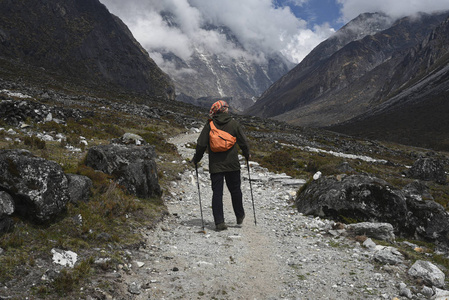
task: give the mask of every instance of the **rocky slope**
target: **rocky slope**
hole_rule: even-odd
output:
[[[0,14],[0,60],[3,75],[10,78],[30,80],[37,82],[44,80],[46,84],[62,84],[71,89],[80,85],[89,88],[102,88],[107,91],[113,89],[149,95],[152,98],[161,100],[174,99],[174,87],[170,79],[154,62],[137,42],[121,20],[110,14],[106,7],[97,0],[91,1],[84,0],[78,1],[69,0],[59,1],[50,1],[45,3],[2,0]]]
[[[447,40],[437,33],[444,32],[447,21],[447,14],[422,15],[418,18],[413,17],[401,19],[392,24],[378,16],[361,20],[371,25],[375,19],[379,25],[375,27],[362,38],[347,33],[347,28],[337,33],[336,37],[328,39],[311,52],[308,57],[269,89],[248,112],[256,115],[286,120],[294,124],[319,127],[338,124],[380,107],[384,108],[383,112],[396,110],[395,116],[401,113],[395,104],[403,100],[393,101],[388,100],[402,93],[408,95],[412,102],[420,105],[435,113],[438,109],[433,110],[436,96],[444,96],[446,82],[445,67],[447,63]],[[390,117],[390,122],[386,123],[384,128],[373,126],[367,128],[354,124],[353,128],[359,133],[366,134],[376,128],[378,138],[387,129],[394,132],[394,138],[399,139],[399,128]],[[431,91],[429,85],[425,92],[417,94],[416,90],[423,86],[421,80],[432,82]],[[426,123],[424,119],[414,126],[425,132]],[[404,123],[402,129],[412,124],[412,116]],[[341,35],[346,37],[340,48],[338,39]],[[362,16],[346,25],[351,28],[353,22],[359,23]],[[441,112],[433,116],[437,119],[443,118]],[[439,106],[440,111],[445,111],[444,106]],[[434,100],[432,104],[425,104],[429,100]],[[349,126],[342,132],[350,132]]]
[[[446,100],[449,94],[449,19],[446,19],[420,44],[413,48],[404,59],[400,67],[396,69],[394,77],[401,78],[401,82],[408,82],[392,97],[380,105],[374,107],[364,114],[339,125],[330,128],[334,130],[354,135],[363,136],[369,138],[392,140],[406,144],[413,144],[436,149],[449,149],[449,144],[446,134],[449,126],[447,116],[449,108]],[[394,90],[393,81],[388,89]]]
[[[302,215],[293,204],[299,187],[320,172],[325,176],[346,173],[370,173],[400,185],[413,181],[401,173],[419,156],[441,156],[446,170],[448,163],[444,155],[413,148],[363,141],[325,131],[298,128],[284,123],[251,117],[235,116],[244,125],[252,146],[253,159],[273,169],[283,167],[286,172],[293,172],[295,177],[273,172],[252,161],[250,167],[257,224],[255,226],[246,166],[242,160],[243,189],[245,197],[246,220],[241,228],[235,225],[228,194],[225,195],[226,221],[231,225],[228,231],[215,233],[210,208],[210,190],[206,157],[200,172],[200,187],[206,234],[200,233],[202,226],[194,169],[185,161],[193,155],[192,145],[207,117],[207,110],[199,110],[187,104],[154,102],[151,106],[117,102],[108,99],[69,94],[59,91],[26,86],[21,83],[0,80],[2,87],[2,107],[15,104],[17,109],[1,111],[0,148],[25,148],[63,165],[65,170],[81,166],[89,160],[83,158],[90,149],[109,143],[108,139],[119,137],[121,131],[112,128],[117,125],[147,137],[156,146],[158,173],[164,193],[162,199],[167,211],[160,222],[153,221],[155,212],[132,207],[150,202],[132,195],[128,197],[108,185],[77,206],[69,206],[67,213],[46,226],[35,226],[14,215],[14,230],[0,236],[0,279],[0,297],[60,299],[63,294],[67,299],[91,298],[95,299],[202,298],[240,299],[257,298],[293,299],[310,298],[343,299],[388,299],[393,297],[418,299],[444,293],[445,284],[441,282],[441,272],[436,272],[438,280],[430,283],[410,272],[414,260],[436,260],[438,268],[447,273],[444,262],[447,254],[439,252],[430,244],[414,244],[420,241],[372,241],[362,234],[357,238],[350,236],[334,221]],[[447,186],[425,181],[435,200],[442,202],[447,196]],[[46,148],[41,151],[25,143],[29,136],[45,141]],[[101,172],[88,173],[97,187]],[[112,206],[114,215],[109,218],[101,213],[110,211]],[[126,205],[121,208],[113,202],[118,200]],[[115,156],[122,162],[127,159]]]

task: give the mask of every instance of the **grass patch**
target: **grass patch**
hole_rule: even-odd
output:
[[[301,174],[301,170],[304,166],[303,164],[299,163],[293,159],[289,152],[282,150],[278,150],[262,158],[261,163],[262,166],[267,168],[273,171],[281,173],[285,173],[291,176],[296,177]]]

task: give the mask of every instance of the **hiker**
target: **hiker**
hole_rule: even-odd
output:
[[[216,128],[225,131],[236,138],[236,142],[239,146],[246,160],[250,159],[249,147],[247,139],[241,128],[240,124],[228,114],[229,107],[226,101],[220,100],[212,105],[209,114],[210,119],[204,127],[197,141],[196,151],[192,161],[195,166],[200,162],[206,149],[208,149],[209,157],[209,169],[213,192],[212,203],[212,207],[214,219],[217,231],[226,230],[227,226],[224,219],[223,204],[223,193],[224,179],[231,195],[233,208],[236,218],[237,224],[241,225],[245,216],[242,199],[241,185],[240,166],[237,147],[234,144],[229,150],[222,152],[212,152],[210,142],[211,120]]]

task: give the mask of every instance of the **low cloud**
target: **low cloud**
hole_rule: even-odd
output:
[[[114,14],[120,17],[128,26],[135,37],[150,54],[153,59],[166,71],[170,73],[176,68],[164,61],[161,54],[170,52],[187,61],[195,50],[218,54],[224,57],[239,59],[243,57],[247,59],[262,60],[268,55],[275,52],[280,52],[293,62],[298,63],[317,45],[336,31],[327,24],[316,26],[310,29],[306,21],[296,18],[289,7],[275,7],[271,0],[166,0],[162,1],[156,0],[99,0]],[[222,26],[229,28],[238,40],[237,44],[229,42]],[[295,0],[297,4],[301,3],[306,0]],[[169,26],[172,21],[177,27]],[[205,27],[210,23],[215,27]],[[185,69],[177,71],[187,72],[189,70]]]
[[[445,0],[434,0],[430,1],[416,0],[378,0],[374,1],[370,0],[336,0],[343,6],[341,11],[344,22],[348,22],[362,13],[367,12],[382,12],[395,19],[416,14],[419,12],[430,13],[449,10],[449,1]]]

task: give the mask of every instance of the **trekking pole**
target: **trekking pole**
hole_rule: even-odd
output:
[[[201,198],[200,187],[199,180],[198,169],[197,164],[195,164],[196,174],[197,180],[198,192],[200,208],[201,215],[202,227],[202,233],[206,234],[205,230],[203,216],[202,207]]]
[[[247,164],[248,172],[250,187],[252,202],[253,209],[254,215],[254,221],[255,225],[257,225],[256,218],[255,208],[253,195],[251,179],[250,172],[249,162],[247,159]]]

